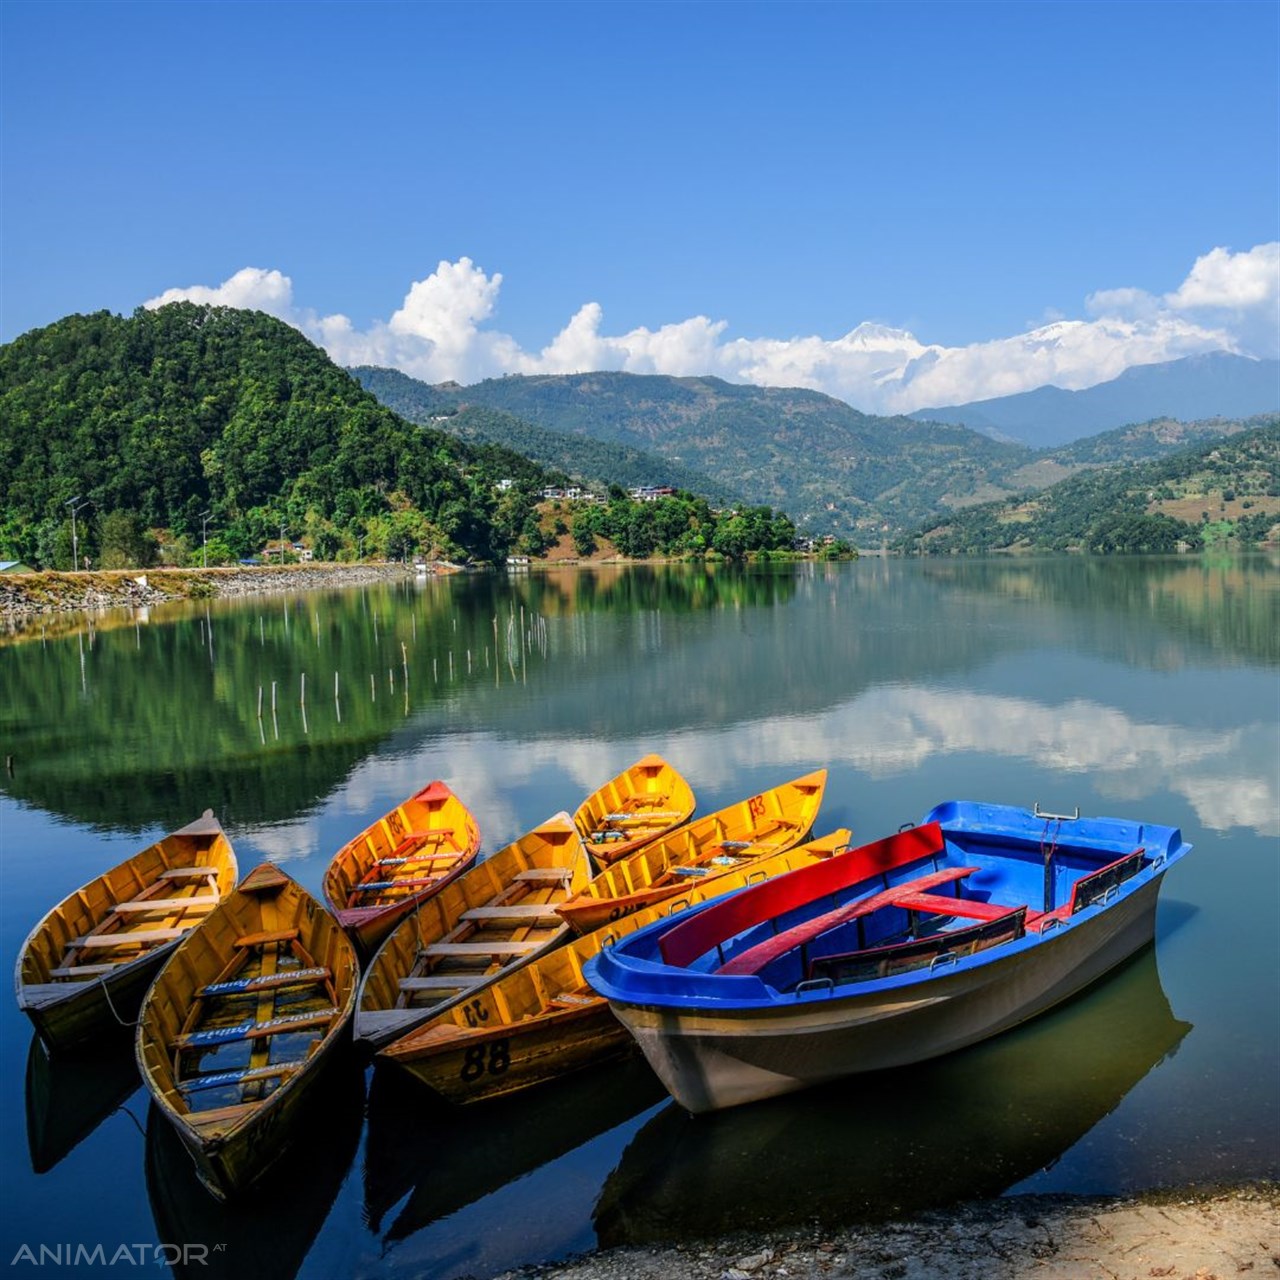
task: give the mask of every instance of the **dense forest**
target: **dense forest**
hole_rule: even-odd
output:
[[[1014,499],[975,506],[922,526],[896,541],[895,549],[907,553],[942,554],[1006,550],[1087,551],[1096,553],[1163,552],[1229,542],[1248,547],[1271,538],[1280,520],[1280,419],[1272,417],[1263,425],[1141,464],[1089,468],[1041,491]]]
[[[501,443],[547,467],[566,472],[591,487],[605,488],[611,483],[627,488],[663,485],[694,492],[721,506],[732,505],[739,496],[735,488],[691,467],[648,450],[536,425],[503,410],[467,403],[465,389],[452,385],[432,386],[395,370],[364,366],[349,370],[384,405],[411,422],[433,426],[474,444]]]
[[[181,303],[122,317],[107,312],[71,316],[0,347],[0,559],[15,558],[45,568],[146,566],[155,562],[219,564],[256,556],[269,547],[283,559],[296,541],[322,560],[430,555],[492,563],[541,544],[539,504],[543,488],[567,484],[567,473],[534,462],[504,442],[462,440],[457,434],[411,423],[390,410],[295,329],[262,313]],[[757,547],[725,537],[741,554],[774,546],[772,524]]]

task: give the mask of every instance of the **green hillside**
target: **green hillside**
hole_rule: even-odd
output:
[[[979,505],[923,525],[897,540],[894,548],[908,553],[943,554],[1005,550],[1080,550],[1098,552],[1166,551],[1228,542],[1245,547],[1272,540],[1280,530],[1280,419],[1271,417],[1262,424],[1146,462],[1091,467],[1043,490],[1014,499]]]
[[[607,372],[575,375],[500,378],[449,391],[462,404],[500,410],[552,431],[573,433],[658,454],[669,462],[695,468],[750,502],[784,508],[808,533],[834,532],[867,546],[947,507],[1012,494],[1022,488],[1007,478],[1035,456],[1027,447],[996,442],[966,428],[862,414],[841,401],[814,391],[737,385],[714,378],[689,378]]]
[[[406,555],[420,549],[490,561],[505,554],[532,509],[535,493],[555,477],[508,448],[468,445],[450,434],[412,425],[387,409],[295,329],[265,314],[182,303],[121,317],[106,312],[71,316],[0,347],[0,554],[49,567],[70,567],[71,537],[69,500],[79,497],[78,550],[100,567],[146,563],[155,546],[153,531],[178,549],[193,547],[209,532],[214,561],[257,553],[270,539],[305,538],[324,560],[360,548],[365,555]],[[493,485],[500,477],[519,482],[499,499]]]
[[[393,369],[364,366],[349,370],[382,404],[408,420],[444,430],[474,444],[501,443],[548,467],[560,470],[591,487],[603,490],[613,483],[624,488],[664,485],[698,493],[716,505],[729,506],[741,498],[738,488],[716,481],[707,474],[646,449],[539,426],[504,410],[466,403],[467,392],[454,384],[431,386]]]

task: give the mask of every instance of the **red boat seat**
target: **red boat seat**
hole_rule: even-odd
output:
[[[728,975],[753,975],[783,954],[802,946],[834,928],[886,906],[903,905],[899,900],[917,895],[958,907],[966,904],[962,900],[931,895],[927,891],[946,883],[955,883],[980,869],[972,866],[946,868],[833,910],[801,923],[745,950],[717,969],[716,973]]]
[[[910,892],[893,896],[891,904],[913,911],[926,912],[933,915],[943,915],[987,921],[1000,919],[1017,908],[1004,905],[924,892]]]

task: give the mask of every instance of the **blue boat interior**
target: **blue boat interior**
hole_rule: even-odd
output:
[[[1176,829],[1109,819],[1070,819],[996,806],[953,803],[937,807],[919,826],[770,883],[758,885],[624,941],[621,949],[633,958],[662,968],[677,967],[688,976],[752,977],[781,993],[867,981],[925,968],[935,972],[978,952],[1067,926],[1075,914],[1113,898],[1132,878],[1184,846]]]

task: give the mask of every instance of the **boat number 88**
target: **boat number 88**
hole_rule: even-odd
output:
[[[467,1083],[476,1080],[486,1073],[493,1075],[500,1075],[506,1071],[510,1064],[509,1051],[509,1039],[494,1040],[490,1045],[480,1044],[469,1046],[465,1052],[460,1078]]]

